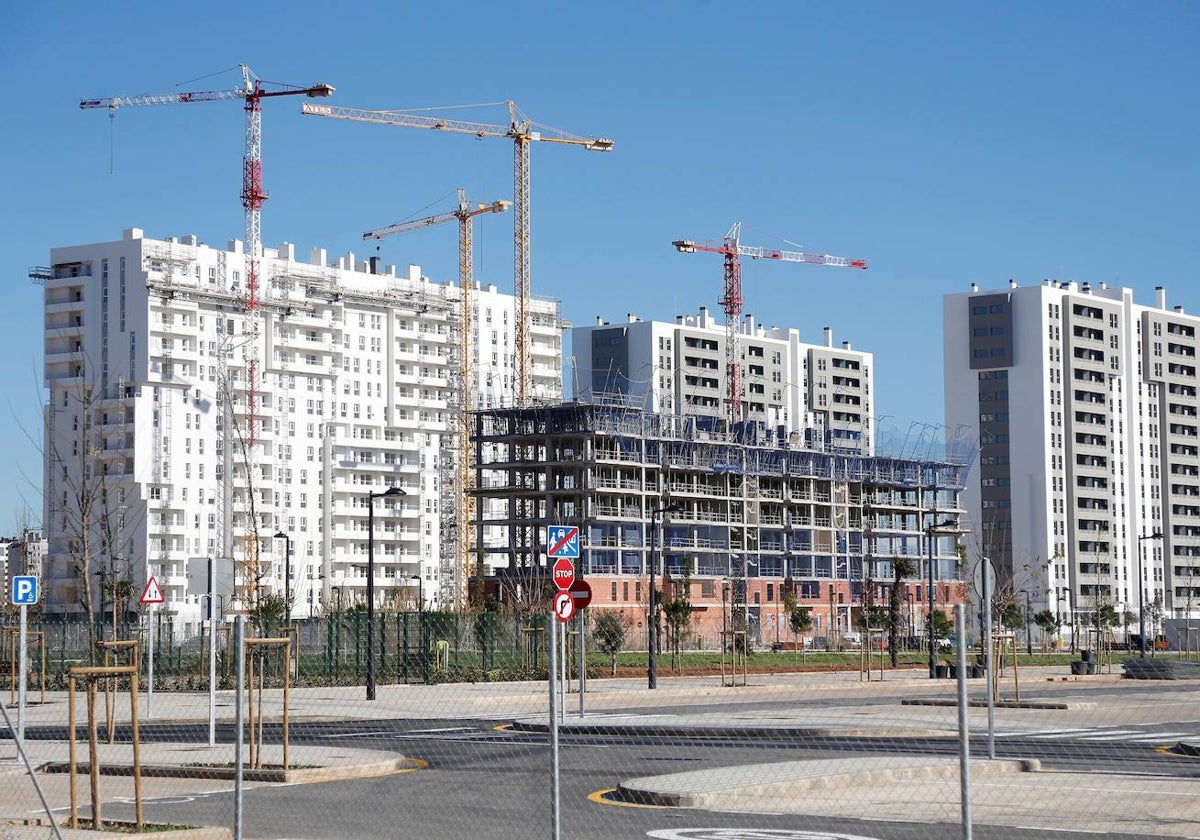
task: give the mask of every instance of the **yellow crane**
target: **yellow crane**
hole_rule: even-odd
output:
[[[370,123],[429,129],[473,135],[477,137],[508,137],[515,143],[514,185],[515,293],[517,307],[515,345],[517,381],[517,406],[527,406],[532,380],[529,328],[530,280],[530,143],[537,141],[581,146],[588,151],[612,151],[613,140],[605,138],[585,138],[543,126],[537,126],[521,114],[513,101],[507,103],[510,119],[508,126],[454,120],[396,111],[355,109],[303,103],[302,114]]]
[[[460,610],[467,607],[468,562],[471,554],[472,539],[470,524],[473,519],[470,422],[471,331],[472,327],[471,294],[474,287],[473,270],[473,219],[479,215],[504,212],[513,205],[510,201],[500,200],[487,204],[469,202],[461,187],[458,191],[459,206],[456,210],[416,220],[397,223],[386,227],[365,232],[362,238],[366,240],[380,240],[391,235],[426,228],[455,220],[459,221],[459,275],[461,308],[459,330],[459,378],[457,423],[458,456],[456,466],[456,495],[457,537],[455,547],[455,604]]]

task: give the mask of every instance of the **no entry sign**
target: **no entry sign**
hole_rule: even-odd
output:
[[[588,607],[592,598],[592,589],[589,583],[584,580],[576,580],[570,588],[569,592],[574,604],[575,610],[581,610]]]

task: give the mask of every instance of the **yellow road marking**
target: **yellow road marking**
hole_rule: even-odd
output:
[[[618,788],[611,788],[609,789],[603,789],[592,793],[587,796],[588,800],[594,803],[620,807],[624,807],[650,809],[664,809],[668,806],[662,806],[619,801],[606,798],[608,794],[615,792]]]

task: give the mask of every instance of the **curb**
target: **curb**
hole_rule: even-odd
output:
[[[233,833],[229,828],[213,826],[195,826],[197,827],[150,832],[150,836],[160,840],[233,840]],[[31,819],[19,825],[6,824],[0,831],[0,835],[6,840],[44,840],[50,828],[49,822],[43,819]],[[112,838],[115,833],[109,830],[98,831],[89,829],[69,829],[65,820],[59,823],[59,830],[64,840],[99,840],[99,838]],[[110,826],[121,826],[133,824],[118,820],[104,822]],[[144,826],[152,827],[159,824],[148,822]]]
[[[824,775],[724,787],[720,791],[700,792],[666,792],[648,787],[656,780],[670,777],[640,779],[618,785],[614,795],[622,801],[636,804],[707,809],[720,808],[731,799],[759,796],[795,796],[851,786],[882,785],[904,782],[957,778],[959,771],[957,760],[943,765],[896,767],[831,773]],[[972,774],[986,775],[1040,771],[1041,763],[1036,759],[997,761],[971,761]],[[738,768],[723,768],[727,774]],[[761,771],[763,765],[755,765]]]
[[[285,769],[279,768],[243,769],[243,780],[251,782],[302,784],[378,777],[409,770],[419,769],[423,766],[421,762],[404,757],[371,763],[328,767]],[[236,778],[233,766],[142,765],[141,777],[214,779],[229,780]],[[131,776],[134,769],[129,765],[105,765],[100,768],[100,775],[113,776]],[[48,773],[69,773],[69,762],[47,762],[42,770]],[[77,764],[77,773],[82,775],[90,772],[90,766],[84,762]]]
[[[1178,741],[1174,749],[1175,754],[1191,757],[1200,757],[1200,741]]]
[[[957,731],[902,728],[891,729],[885,728],[858,729],[809,727],[780,727],[762,726],[734,727],[726,726],[629,724],[631,725],[571,724],[559,724],[558,729],[559,735],[701,738],[735,738],[741,740],[779,740],[789,738],[814,738],[818,737],[891,738],[899,737],[948,738],[957,737]],[[509,725],[513,731],[536,734],[549,733],[549,724],[524,721],[514,721]]]
[[[1097,708],[1097,703],[1089,701],[1079,702],[1018,701],[1012,700],[997,700],[992,704],[996,708],[1045,710],[1082,710],[1093,709]],[[952,707],[957,706],[957,699],[903,699],[900,705],[915,706],[929,706]],[[988,707],[987,699],[974,698],[968,700],[968,706],[974,708]]]

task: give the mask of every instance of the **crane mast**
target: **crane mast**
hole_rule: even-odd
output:
[[[425,228],[455,220],[459,221],[459,255],[458,268],[460,288],[459,359],[459,387],[457,413],[457,454],[455,491],[457,522],[457,537],[455,543],[455,601],[458,608],[465,609],[467,605],[468,564],[473,548],[470,524],[474,518],[472,488],[470,418],[470,399],[472,307],[471,296],[474,287],[473,270],[473,219],[479,215],[505,212],[513,203],[501,200],[486,204],[473,204],[467,200],[464,189],[458,189],[458,210],[365,232],[362,238],[379,240],[391,235]]]
[[[583,137],[536,125],[531,120],[520,118],[517,106],[510,99],[507,103],[510,120],[507,126],[440,118],[397,111],[369,110],[302,103],[302,114],[354,121],[426,129],[472,135],[476,137],[505,137],[514,140],[514,294],[516,298],[515,352],[516,380],[516,404],[521,407],[528,405],[532,384],[532,369],[530,325],[531,265],[530,252],[530,144],[535,141],[581,146],[586,150],[608,152],[613,148],[613,140],[606,138]]]
[[[867,269],[867,264],[863,260],[810,252],[789,251],[740,244],[741,222],[735,222],[719,244],[704,244],[689,240],[676,240],[672,244],[680,253],[694,253],[698,251],[720,254],[724,259],[724,278],[723,295],[720,301],[726,318],[726,374],[728,386],[728,419],[731,426],[742,419],[741,323],[744,307],[741,278],[741,256],[747,256],[753,259],[769,259],[848,268]]]

